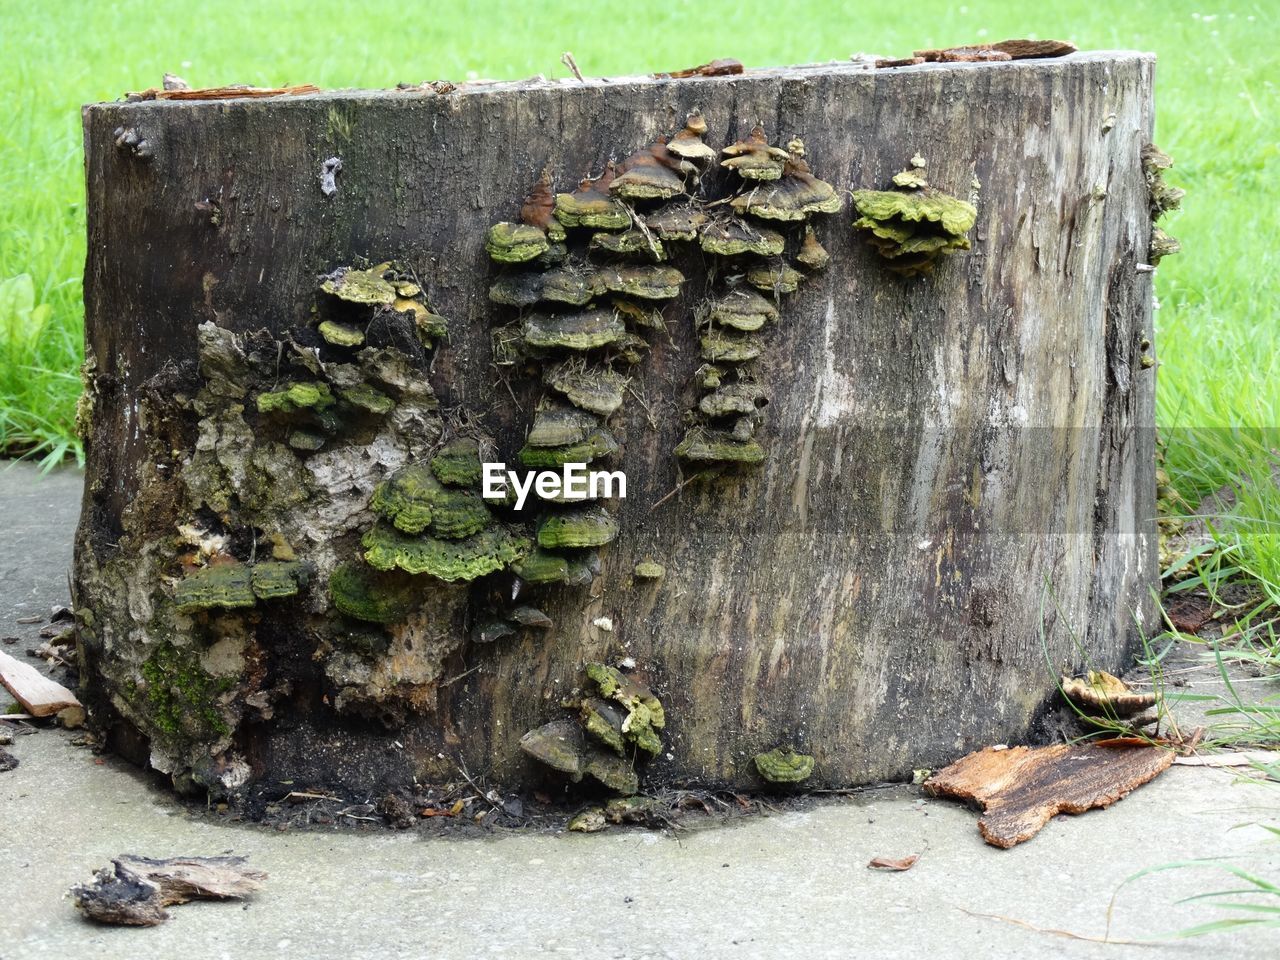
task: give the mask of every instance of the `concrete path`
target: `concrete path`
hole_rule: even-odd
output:
[[[1178,766],[1107,811],[1059,818],[1030,843],[1003,852],[981,842],[972,812],[901,787],[848,801],[669,836],[628,828],[583,837],[511,833],[488,839],[450,840],[376,830],[288,831],[222,824],[182,807],[131,767],[71,745],[72,734],[45,727],[14,742],[21,766],[0,776],[0,959],[41,958],[424,958],[537,957],[628,958],[875,958],[1068,957],[1273,958],[1280,954],[1280,930],[1245,929],[1153,946],[1094,943],[1051,931],[1102,938],[1110,899],[1123,879],[1146,866],[1215,855],[1280,881],[1280,845],[1256,823],[1280,824],[1280,787],[1241,783],[1226,771]],[[81,920],[63,893],[123,851],[152,856],[242,854],[271,875],[265,891],[249,904],[200,903],[174,908],[172,921],[155,929],[102,928]],[[66,600],[65,572],[79,496],[79,476],[62,472],[40,482],[31,468],[0,469],[0,634],[23,637],[9,652],[34,645],[38,625],[16,626],[16,618]],[[1111,925],[1112,938],[1142,940],[1224,916],[1202,901],[1178,905],[1180,897],[1241,886],[1225,873],[1208,866],[1149,875],[1119,891]],[[906,874],[868,871],[870,858],[922,852],[920,862]]]

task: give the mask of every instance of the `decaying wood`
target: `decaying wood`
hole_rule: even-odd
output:
[[[659,79],[683,79],[701,77],[713,77],[740,74],[744,73],[744,66],[740,61],[730,58],[722,58],[694,67],[667,73],[654,73],[653,77]]]
[[[1076,52],[1076,46],[1068,41],[1013,39],[993,43],[964,45],[955,47],[914,51],[914,57],[926,62],[974,62],[1061,57]]]
[[[192,89],[186,86],[171,86],[167,84],[160,88],[149,88],[143,91],[128,93],[128,99],[132,101],[165,100],[220,100],[246,98],[256,99],[283,96],[295,96],[320,92],[320,88],[310,84],[273,88],[267,88],[244,85],[233,85],[220,87]]]
[[[97,871],[92,882],[72,887],[71,894],[75,905],[86,917],[106,924],[145,926],[157,925],[170,918],[165,907],[198,899],[242,899],[260,890],[268,875],[246,866],[246,858],[233,856],[154,859],[132,855],[124,855],[112,860],[112,866]]]
[[[81,705],[73,693],[62,685],[50,679],[33,667],[16,659],[8,654],[0,652],[0,682],[30,715],[37,717],[50,716],[67,707]]]
[[[785,743],[816,759],[808,786],[823,789],[898,777],[954,760],[958,744],[1018,740],[1058,687],[1044,660],[1072,673],[1081,659],[1116,670],[1154,619],[1153,372],[1140,365],[1140,344],[1151,335],[1148,193],[1139,152],[1151,136],[1153,59],[1139,53],[1095,53],[997,64],[931,64],[879,72],[848,64],[672,79],[571,80],[283,97],[100,104],[85,108],[89,240],[86,279],[87,483],[74,578],[87,697],[119,748],[192,786],[235,794],[290,781],[333,794],[456,780],[459,762],[499,786],[525,786],[535,774],[518,746],[522,734],[561,717],[586,663],[630,660],[667,710],[662,750],[643,769],[645,788],[695,782],[751,791],[762,784],[749,758]],[[492,439],[493,459],[515,463],[544,387],[496,367],[493,329],[505,314],[488,300],[495,273],[484,247],[488,225],[513,220],[548,166],[558,193],[681,127],[697,107],[714,148],[746,139],[761,121],[771,144],[802,137],[805,164],[840,191],[884,187],[918,152],[932,187],[977,203],[971,247],[914,281],[890,274],[845,210],[812,221],[831,263],[789,296],[759,364],[771,396],[760,432],[764,462],[695,484],[673,454],[697,401],[698,328],[709,278],[688,285],[663,316],[665,332],[630,374],[627,403],[610,424],[629,485],[592,585],[546,587],[531,603],[556,625],[472,643],[482,591],[459,589],[393,637],[338,622],[326,591],[334,567],[359,555],[373,489],[394,469],[424,454],[392,424],[367,448],[243,458],[257,415],[247,397],[244,433],[224,436],[185,407],[218,373],[198,366],[199,325],[235,336],[263,367],[306,360],[318,282],[342,265],[402,260],[450,335],[411,366],[452,424],[474,424]],[[296,597],[222,615],[175,612],[174,586],[190,556],[272,554],[275,536],[314,571]],[[216,512],[195,507],[183,480],[211,447],[245,478],[234,503],[261,500],[254,522],[219,532]],[[344,690],[360,687],[366,712],[344,716]],[[330,159],[343,165],[328,194],[319,176]],[[641,561],[662,565],[660,581],[634,575]]]
[[[924,786],[928,794],[975,802],[985,811],[978,824],[983,837],[989,844],[1006,849],[1032,838],[1052,817],[1060,813],[1079,814],[1091,809],[1107,807],[1167,769],[1174,760],[1174,750],[1148,745],[1094,743],[1040,747],[986,748],[965,757],[931,777]]]

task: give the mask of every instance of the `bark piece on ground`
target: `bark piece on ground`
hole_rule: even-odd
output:
[[[267,874],[246,867],[246,858],[232,856],[155,859],[133,855],[123,855],[112,860],[112,866],[97,871],[92,882],[75,886],[70,890],[75,906],[90,919],[109,924],[141,926],[159,925],[170,917],[164,907],[197,899],[242,899],[260,890]]]
[[[984,811],[978,827],[987,843],[1006,849],[1031,838],[1057,813],[1079,814],[1094,808],[1105,808],[1170,767],[1175,755],[1171,750],[1145,745],[1084,744],[1060,744],[1042,747],[985,748],[970,754],[936,774],[924,786],[929,794],[977,803]]]
[[[80,705],[79,701],[70,690],[45,676],[33,667],[0,651],[0,682],[31,716],[40,717],[52,715],[67,707]]]

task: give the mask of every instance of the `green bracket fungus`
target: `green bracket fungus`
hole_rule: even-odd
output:
[[[725,386],[703,396],[699,403],[700,411],[713,418],[739,414],[754,413],[760,404],[767,401],[767,392],[761,384],[750,382],[741,382]]]
[[[385,394],[366,384],[359,384],[351,388],[339,390],[339,397],[351,406],[369,413],[381,416],[391,412],[395,406],[395,402]]]
[[[570,463],[588,464],[597,459],[610,456],[619,449],[618,443],[607,429],[601,427],[594,430],[582,441],[564,446],[554,447],[526,445],[519,453],[520,460],[527,467],[536,469],[555,468]]]
[[[734,197],[730,205],[735,212],[761,219],[788,221],[804,221],[814,213],[830,214],[840,212],[843,203],[831,184],[813,176],[803,158],[803,142],[793,140],[780,178]]]
[[[654,212],[645,215],[643,219],[647,229],[660,240],[671,242],[688,242],[696,240],[699,231],[708,219],[706,214],[689,203],[666,205]]]
[[[906,276],[930,273],[937,256],[970,249],[968,234],[976,222],[977,209],[968,202],[927,186],[922,174],[923,161],[913,162],[910,179],[894,180],[898,188],[891,190],[858,190],[853,192],[853,201],[859,216],[853,228],[867,232],[869,243],[889,262],[888,269]]]
[[[678,296],[685,277],[678,269],[666,266],[626,266],[601,268],[598,273],[600,283],[607,292],[648,300],[666,300]]]
[[[742,440],[724,432],[702,427],[696,427],[689,430],[676,449],[676,454],[683,460],[693,463],[743,463],[748,464],[762,462],[766,452],[757,441],[750,439]]]
[[[425,535],[411,536],[386,523],[378,523],[364,534],[361,542],[365,548],[364,557],[371,566],[379,570],[399,569],[411,574],[426,574],[444,581],[468,581],[502,569],[520,559],[530,547],[529,541],[500,524],[494,523],[478,533],[461,540],[444,539]]]
[[[502,222],[495,224],[490,228],[486,237],[485,248],[492,260],[501,263],[525,263],[547,253],[550,244],[546,233],[541,229],[533,225]]]
[[[651,560],[645,560],[636,564],[633,570],[633,574],[637,579],[650,580],[660,580],[664,578],[666,572],[665,567],[661,564]]]
[[[574,407],[556,403],[541,405],[536,412],[534,422],[527,438],[528,445],[535,447],[561,447],[584,442],[599,426],[599,419],[588,412]]]
[[[554,390],[562,394],[575,406],[603,417],[611,416],[621,406],[628,379],[605,367],[588,366],[570,361],[548,368],[544,373],[544,381]]]
[[[537,531],[537,542],[539,546],[548,549],[596,547],[605,545],[615,539],[619,531],[618,523],[603,507],[593,505],[571,509],[549,515],[542,520]]]
[[[726,217],[710,222],[702,228],[699,241],[702,249],[708,253],[726,257],[746,255],[765,256],[778,256],[785,250],[785,237],[780,233],[767,227],[755,227],[739,219]]]
[[[334,321],[327,320],[321,322],[317,329],[325,341],[332,345],[350,348],[354,348],[363,345],[365,337],[362,331],[354,327]]]
[[[665,141],[661,140],[635,153],[621,164],[619,174],[610,182],[609,189],[612,195],[629,200],[665,200],[685,193],[684,173],[696,169],[686,160],[668,150]]]
[[[439,481],[447,486],[474,487],[480,483],[482,476],[482,468],[477,441],[464,437],[457,437],[445,444],[431,460],[431,470]]]
[[[616,168],[610,166],[600,178],[595,181],[584,179],[574,193],[564,193],[556,195],[554,203],[554,216],[565,227],[577,227],[601,230],[624,230],[632,224],[631,210],[623,203],[609,194],[609,188],[616,174]]]
[[[748,332],[759,330],[765,324],[778,318],[778,311],[775,305],[755,290],[745,287],[734,287],[709,303],[707,316],[710,321],[718,325]]]
[[[750,268],[746,275],[747,282],[758,289],[776,295],[794,293],[805,278],[803,274],[784,262],[776,261],[756,265]]]
[[[301,382],[292,384],[277,390],[258,394],[255,401],[257,409],[260,413],[293,414],[303,410],[324,411],[333,405],[336,401],[328,384],[323,382]]]
[[[596,232],[589,241],[589,250],[625,257],[635,257],[660,262],[667,259],[666,251],[659,239],[638,229],[629,229],[622,232]]]
[[[758,772],[763,779],[772,784],[796,784],[804,781],[812,774],[814,766],[814,757],[797,753],[789,747],[778,747],[766,753],[757,754],[754,758],[754,763]]]
[[[258,601],[296,595],[306,582],[308,575],[305,566],[299,562],[264,561],[256,564],[248,564],[235,561],[216,564],[201,568],[183,577],[176,586],[174,596],[179,612],[188,613],[200,610],[222,609],[227,610],[254,607]]]
[[[553,315],[534,313],[525,316],[522,325],[522,335],[525,343],[531,347],[542,349],[558,348],[581,351],[595,349],[618,341],[626,334],[625,327],[617,311],[612,309],[593,309],[577,313]]]
[[[567,775],[572,782],[579,782],[587,775],[613,791],[625,795],[635,794],[639,787],[638,776],[626,760],[587,740],[582,728],[571,720],[556,720],[530,731],[521,738],[519,746],[524,753],[553,770]]]
[[[375,512],[392,522],[398,529],[411,534],[421,533],[432,520],[432,507],[437,497],[444,493],[444,488],[429,469],[419,464],[411,464],[395,472],[375,489],[370,505]]]
[[[512,570],[523,580],[532,584],[557,583],[569,582],[571,575],[571,565],[569,559],[563,555],[536,548],[513,564]]]
[[[790,156],[786,151],[769,144],[762,127],[756,125],[746,140],[741,141],[724,148],[721,152],[725,158],[721,162],[722,167],[733,171],[746,180],[755,181],[774,181],[781,178]]]
[[[616,668],[596,662],[586,664],[587,677],[595,684],[601,697],[619,704],[627,711],[619,731],[627,741],[654,755],[661,752],[662,744],[657,732],[665,727],[665,714],[662,704],[647,686]]]
[[[623,736],[623,726],[627,716],[620,706],[599,698],[586,698],[580,704],[580,721],[586,733],[620,756],[625,756],[625,744]]]
[[[752,334],[735,334],[712,328],[700,338],[701,356],[708,361],[716,362],[720,361],[738,363],[754,359],[762,353],[764,344],[758,337]]]
[[[368,622],[385,624],[403,621],[422,605],[424,593],[422,582],[411,576],[397,572],[380,572],[359,563],[346,563],[335,568],[329,577],[329,594],[337,610],[350,617]]]
[[[385,278],[391,267],[388,262],[366,270],[360,270],[349,267],[341,267],[322,281],[321,288],[324,292],[350,303],[367,306],[390,306],[398,298],[395,285]]]

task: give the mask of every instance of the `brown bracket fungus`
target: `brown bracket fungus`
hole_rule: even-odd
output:
[[[1168,213],[1178,209],[1185,194],[1184,190],[1168,185],[1164,179],[1164,173],[1174,165],[1172,159],[1153,144],[1147,144],[1142,151],[1143,170],[1149,193],[1149,203],[1152,226],[1148,255],[1150,265],[1157,265],[1162,258],[1180,252],[1181,246],[1177,240],[1155,225],[1158,220]]]

